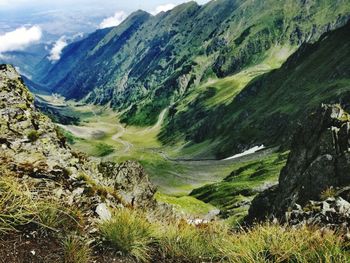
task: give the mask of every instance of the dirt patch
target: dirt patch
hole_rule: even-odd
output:
[[[63,256],[62,251],[60,247],[60,243],[56,239],[52,237],[44,237],[38,236],[34,233],[14,233],[0,236],[0,263],[61,263]]]

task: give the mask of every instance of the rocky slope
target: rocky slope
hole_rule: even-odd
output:
[[[309,223],[327,223],[336,224],[349,222],[350,214],[350,204],[346,201],[350,201],[349,191],[350,179],[350,116],[339,105],[323,105],[319,110],[312,115],[298,130],[294,136],[291,151],[286,165],[282,170],[279,179],[279,184],[267,190],[255,198],[249,211],[249,220],[262,220],[276,216],[283,221],[291,219],[294,225],[301,221],[307,219]],[[326,199],[325,202],[310,202],[310,200],[321,201]],[[318,215],[323,212],[324,218]],[[327,199],[330,197],[334,199]]]
[[[242,69],[249,65],[256,64],[265,58],[267,51],[276,46],[298,46],[302,43],[315,41],[325,32],[345,24],[349,15],[350,7],[347,0],[327,1],[278,1],[274,0],[256,1],[219,0],[210,2],[203,7],[191,2],[178,6],[171,11],[153,16],[141,11],[135,12],[118,27],[97,31],[85,39],[69,46],[64,51],[61,60],[48,70],[48,74],[37,79],[48,87],[50,91],[58,92],[69,98],[80,99],[84,98],[90,102],[104,104],[111,103],[112,107],[119,109],[128,109],[123,120],[130,124],[149,125],[155,123],[160,112],[175,101],[180,101],[187,96],[189,90],[197,87],[199,83],[213,77],[225,77]]]
[[[94,180],[99,184],[106,186],[112,186],[121,199],[116,202],[128,205],[134,204],[137,206],[142,206],[142,204],[152,203],[152,199],[155,189],[150,183],[147,176],[139,163],[129,162],[118,165],[111,163],[96,163],[70,150],[63,137],[57,128],[49,119],[34,108],[34,99],[27,89],[16,71],[10,66],[2,64],[0,68],[1,72],[1,115],[0,141],[2,145],[2,158],[6,158],[7,161],[1,164],[7,165],[15,172],[25,174],[33,178],[72,181],[71,183],[77,183],[81,177],[85,176]]]
[[[0,65],[0,143],[1,147],[0,156],[0,233],[7,232],[7,227],[34,231],[38,227],[49,223],[41,223],[41,202],[49,202],[53,210],[56,204],[65,209],[79,209],[85,235],[89,239],[93,239],[93,231],[100,219],[108,219],[111,215],[110,208],[127,207],[154,209],[157,204],[153,198],[156,188],[149,182],[148,177],[141,165],[136,162],[131,161],[120,164],[95,162],[82,155],[71,150],[55,125],[45,116],[36,110],[33,103],[34,99],[25,86],[21,78],[12,66]],[[23,189],[18,192],[11,190],[16,201],[20,203],[23,197],[21,192],[26,193],[32,197],[26,202],[34,204],[38,207],[18,222],[6,214],[9,213],[13,216],[18,214],[18,208],[23,215],[28,207],[20,207],[9,212],[12,206],[16,207],[19,203],[11,203],[12,198],[8,199],[8,189],[13,184]],[[64,218],[66,214],[61,214],[54,210],[52,215]],[[34,222],[39,224],[35,227],[31,226]],[[29,257],[33,256],[27,251]],[[38,218],[35,213],[39,213]]]

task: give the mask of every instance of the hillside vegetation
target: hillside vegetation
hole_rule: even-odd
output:
[[[281,144],[288,146],[291,136],[297,124],[322,103],[341,103],[347,110],[349,106],[350,78],[350,24],[332,32],[323,35],[321,39],[313,44],[304,44],[285,62],[281,68],[253,79],[240,93],[232,94],[230,103],[222,104],[210,107],[222,88],[220,83],[224,83],[225,79],[211,85],[205,91],[201,93],[190,103],[182,101],[174,105],[174,108],[170,109],[169,123],[165,125],[160,137],[162,141],[167,142],[168,138],[183,136],[188,140],[200,143],[206,141],[217,142],[214,152],[218,158],[227,156],[234,151],[238,152],[255,145],[277,145]]]

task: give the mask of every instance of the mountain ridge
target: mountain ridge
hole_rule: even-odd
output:
[[[77,64],[71,68],[70,73],[60,77],[59,68],[68,69],[64,63],[66,57],[63,52],[63,59],[54,65],[55,70],[43,79],[53,90],[71,98],[81,99],[85,97],[86,102],[102,104],[110,102],[113,109],[128,110],[125,120],[128,124],[145,125],[153,125],[159,113],[173,102],[182,99],[190,89],[194,89],[201,82],[210,76],[223,77],[238,71],[252,63],[257,63],[268,49],[276,42],[299,46],[303,41],[315,41],[320,34],[344,24],[349,16],[346,1],[339,1],[335,4],[325,0],[320,3],[303,2],[299,4],[287,0],[272,4],[272,0],[260,2],[246,1],[220,0],[210,2],[202,7],[193,2],[185,3],[167,12],[142,20],[139,25],[139,30],[129,32],[124,30],[129,39],[124,43],[116,32],[128,26],[133,15],[116,28],[110,29],[111,34],[102,35],[99,42],[104,45],[108,42],[121,48],[117,53],[112,52],[104,59],[94,58],[93,54],[98,51],[95,47],[88,49],[94,53],[74,58]],[[273,6],[271,11],[265,9],[266,5]],[[108,52],[107,48],[100,52]],[[98,49],[102,48],[99,43]],[[141,35],[146,37],[141,39]]]

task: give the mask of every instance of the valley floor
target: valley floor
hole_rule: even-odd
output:
[[[150,176],[152,182],[158,186],[157,198],[161,201],[173,204],[184,212],[196,216],[202,216],[216,209],[214,205],[203,202],[189,195],[194,189],[220,182],[234,170],[248,163],[261,160],[270,156],[277,149],[265,149],[252,154],[222,160],[191,158],[191,152],[197,151],[183,145],[169,146],[164,146],[158,141],[157,136],[160,131],[163,120],[167,113],[167,109],[163,110],[159,117],[158,121],[153,127],[141,127],[127,126],[119,122],[119,115],[107,107],[78,103],[71,101],[65,101],[62,97],[43,95],[37,95],[37,100],[53,109],[61,115],[80,119],[78,125],[68,125],[58,124],[63,130],[73,149],[81,151],[94,158],[99,158],[105,161],[114,161],[119,162],[131,159],[141,162]],[[271,177],[268,181],[275,184],[277,177]],[[252,187],[260,187],[260,183],[252,182]],[[206,147],[205,144],[198,147]]]

